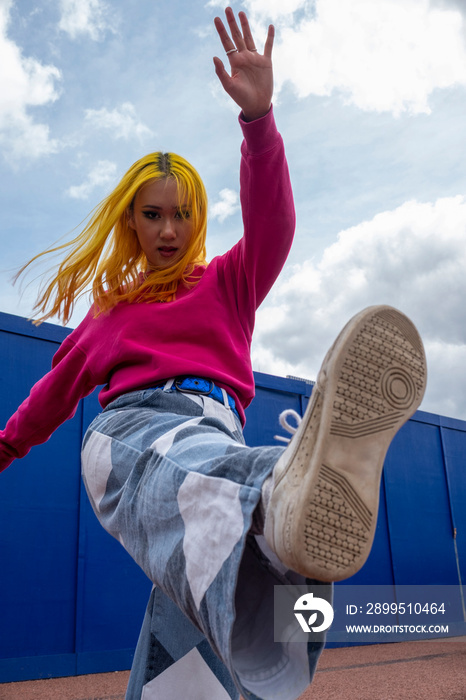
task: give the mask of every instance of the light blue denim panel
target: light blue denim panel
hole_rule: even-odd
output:
[[[134,392],[117,399],[92,422],[83,444],[83,477],[96,514],[103,526],[118,539],[156,585],[159,604],[167,597],[166,608],[170,612],[171,600],[185,617],[179,618],[170,643],[156,638],[157,620],[151,619],[158,607],[148,608],[130,683],[131,699],[164,697],[176,680],[178,696],[191,700],[200,698],[192,676],[193,672],[211,692],[213,700],[238,697],[232,686],[230,674],[244,698],[274,698],[274,677],[279,669],[285,687],[289,651],[277,647],[270,635],[259,634],[259,643],[251,645],[247,614],[242,609],[242,598],[247,612],[248,584],[254,582],[253,599],[257,599],[262,586],[267,592],[260,615],[273,623],[273,609],[270,605],[270,591],[275,583],[295,583],[296,573],[291,578],[274,568],[249,532],[253,513],[259,501],[262,484],[283,451],[282,447],[245,447],[239,420],[229,408],[212,399],[156,389]],[[306,655],[298,661],[305,680],[310,682],[320,650],[308,660]],[[180,619],[187,619],[184,638],[178,642]],[[254,655],[257,655],[258,673],[254,676]],[[245,676],[249,689],[242,684],[239,676]],[[235,655],[231,648],[232,636],[235,640]],[[195,629],[204,636],[198,641]]]

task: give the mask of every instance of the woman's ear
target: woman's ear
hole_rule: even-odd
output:
[[[134,230],[135,230],[135,225],[134,221],[133,208],[134,207],[130,206],[126,209],[126,218],[128,227]]]

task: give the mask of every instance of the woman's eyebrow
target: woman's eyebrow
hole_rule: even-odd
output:
[[[164,208],[164,207],[156,205],[149,203],[145,204],[142,204],[141,207],[144,208],[148,208],[160,210]],[[186,209],[189,208],[189,204],[181,204],[177,205],[174,205],[170,208],[174,210],[182,209]]]

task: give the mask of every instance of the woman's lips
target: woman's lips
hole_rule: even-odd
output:
[[[159,252],[162,256],[163,257],[170,257],[176,253],[178,248],[174,247],[165,246],[158,248]]]

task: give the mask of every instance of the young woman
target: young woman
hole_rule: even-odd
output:
[[[87,430],[82,449],[83,478],[95,513],[106,530],[118,539],[154,583],[128,686],[127,699],[220,700],[237,697],[288,700],[298,697],[310,683],[323,643],[294,643],[273,641],[273,586],[337,580],[353,575],[369,554],[376,522],[380,471],[390,439],[421,402],[426,372],[421,340],[409,320],[390,307],[374,307],[362,312],[345,327],[325,360],[304,419],[288,447],[246,447],[242,435],[244,411],[255,393],[249,352],[255,311],[270,290],[290,251],[295,223],[292,195],[282,140],[276,129],[271,105],[273,27],[269,28],[263,56],[257,50],[244,12],[238,25],[231,9],[225,10],[230,32],[217,17],[214,22],[230,63],[231,76],[217,57],[213,63],[224,89],[238,103],[243,140],[240,178],[244,234],[232,249],[207,264],[205,254],[207,204],[204,186],[192,166],[174,153],[152,153],[134,164],[98,209],[88,226],[70,245],[66,257],[37,304],[45,318],[58,313],[67,322],[77,296],[92,282],[93,304],[86,318],[66,339],[54,357],[51,371],[39,381],[0,434],[0,468],[5,468],[48,437],[96,386],[104,385],[99,396],[103,409]],[[321,596],[329,598],[329,583],[321,583]]]

